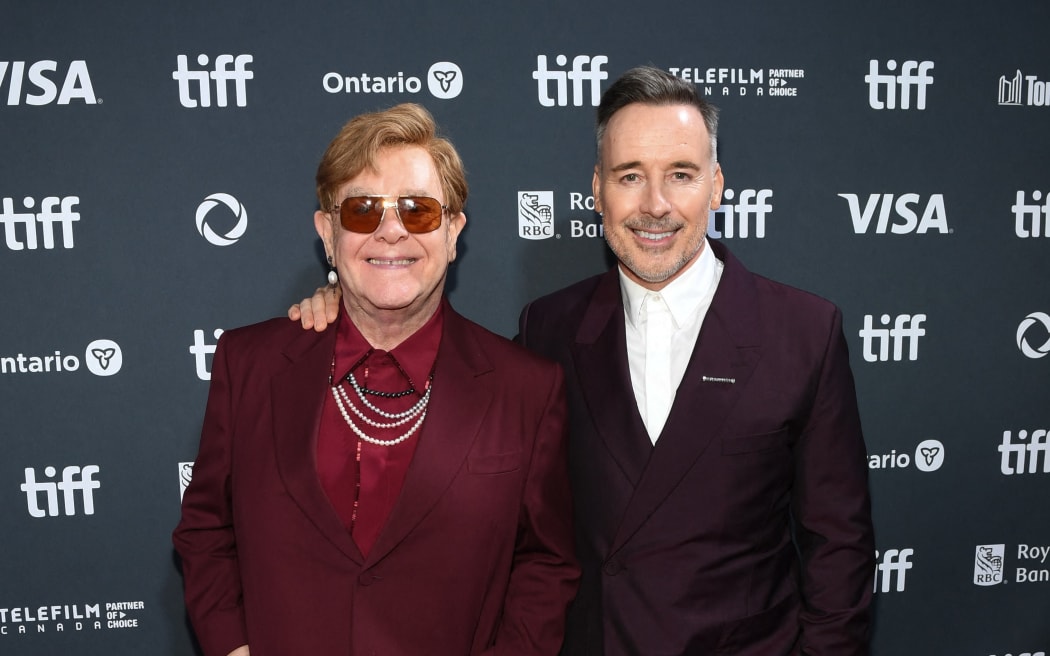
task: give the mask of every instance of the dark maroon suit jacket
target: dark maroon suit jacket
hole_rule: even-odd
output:
[[[519,340],[532,350],[560,362],[565,369],[570,415],[570,474],[576,508],[577,552],[584,570],[580,592],[570,612],[564,655],[663,656],[724,654],[766,656],[797,654],[844,656],[867,654],[874,564],[865,450],[839,310],[825,300],[750,273],[719,242],[709,242],[725,268],[664,429],[654,448],[637,411],[627,363],[623,303],[615,269],[533,302],[522,312]]]
[[[429,411],[400,496],[369,555],[363,558],[323,491],[315,467],[316,438],[337,330],[303,331],[297,322],[278,319],[224,333],[217,347],[200,449],[173,541],[182,559],[188,612],[206,655],[219,656],[246,642],[254,656],[435,654],[556,654],[561,643],[566,611],[580,576],[572,550],[571,504],[565,465],[564,382],[560,368],[468,321],[447,307]]]

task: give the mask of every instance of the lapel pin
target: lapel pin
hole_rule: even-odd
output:
[[[709,382],[722,383],[733,384],[736,382],[735,378],[719,377],[711,377],[705,375],[701,377],[703,382]]]

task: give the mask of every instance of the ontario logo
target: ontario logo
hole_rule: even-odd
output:
[[[377,74],[373,72],[363,72],[353,75],[329,72],[322,77],[322,87],[329,94],[341,93],[378,95],[385,94],[419,94],[423,88],[423,80],[418,76],[407,74],[403,71],[397,71],[396,74]],[[463,90],[464,80],[462,70],[455,62],[441,61],[431,65],[425,75],[427,88],[431,95],[439,99],[452,99],[458,97]]]

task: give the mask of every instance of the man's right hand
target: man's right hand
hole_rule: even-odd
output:
[[[317,289],[312,297],[306,298],[299,303],[291,306],[288,311],[288,317],[293,321],[297,320],[301,322],[303,329],[313,328],[316,332],[323,332],[329,324],[334,323],[338,315],[341,296],[341,291],[338,286],[325,286]]]
[[[227,656],[250,656],[249,651],[249,645],[242,645],[229,653]]]

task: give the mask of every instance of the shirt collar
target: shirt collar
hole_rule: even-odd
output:
[[[420,391],[433,370],[442,335],[444,310],[447,300],[443,299],[438,308],[429,320],[414,333],[389,352]],[[349,317],[344,306],[340,306],[340,318],[336,340],[334,359],[335,380],[339,380],[347,375],[352,367],[362,359],[372,347]]]
[[[699,257],[684,270],[682,274],[658,292],[652,292],[631,279],[625,274],[622,267],[617,267],[626,317],[632,327],[640,329],[644,308],[644,303],[647,295],[658,293],[663,299],[671,314],[673,323],[676,329],[686,324],[701,302],[717,284],[718,280],[716,267],[719,263],[706,237]]]

